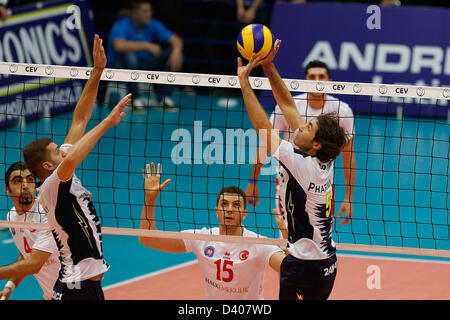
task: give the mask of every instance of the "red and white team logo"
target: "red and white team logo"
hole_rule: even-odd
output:
[[[239,257],[241,261],[243,261],[247,259],[249,255],[249,252],[247,250],[243,250],[245,251],[240,252]]]
[[[296,300],[304,300],[304,295],[302,294],[296,293]]]

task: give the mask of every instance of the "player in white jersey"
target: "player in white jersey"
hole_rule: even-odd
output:
[[[288,254],[281,264],[279,299],[327,299],[332,289],[336,275],[337,265],[335,244],[332,239],[333,203],[333,163],[346,142],[347,137],[335,114],[322,114],[307,124],[300,115],[290,93],[272,62],[280,46],[280,41],[276,40],[274,49],[267,58],[252,57],[247,65],[243,67],[242,60],[238,58],[238,75],[245,105],[250,119],[259,136],[265,154],[259,154],[259,159],[262,163],[267,155],[272,154],[280,162],[280,202],[288,229]],[[251,86],[248,78],[252,69],[258,65],[262,66],[270,82],[274,96],[291,128],[295,129],[295,143],[299,150],[294,149],[291,143],[281,139],[278,132],[274,130],[267,115],[258,100]]]
[[[118,124],[125,115],[122,111],[131,101],[129,95],[125,96],[113,109],[108,116],[86,134],[84,132],[92,114],[93,109],[101,76],[106,63],[106,57],[101,39],[95,34],[93,54],[94,67],[73,113],[73,121],[63,144],[60,148],[51,138],[43,138],[30,142],[23,150],[24,159],[29,169],[42,183],[38,190],[39,196],[39,201],[47,214],[48,221],[59,250],[61,263],[61,272],[53,290],[52,299],[57,300],[75,299],[80,300],[103,300],[104,296],[101,284],[103,273],[107,271],[109,266],[104,259],[103,255],[100,223],[93,204],[91,193],[83,187],[80,180],[74,174],[76,168],[90,152],[100,138],[109,128]]]
[[[16,262],[4,267],[0,267],[0,279],[9,279],[3,290],[0,293],[0,298],[5,300],[9,298],[13,289],[18,286],[23,279],[28,275],[33,274],[43,291],[44,299],[49,300],[51,299],[52,290],[59,273],[60,268],[59,255],[57,247],[51,232],[47,230],[40,230],[16,228],[10,228],[11,233],[15,244],[20,253],[19,258]],[[28,222],[47,223],[47,219],[45,214],[35,197],[36,186],[34,178],[23,162],[16,162],[11,165],[6,172],[5,177],[5,191],[11,197],[14,207],[7,213],[7,220],[14,222]]]
[[[343,149],[342,158],[345,186],[345,195],[339,210],[338,217],[341,217],[342,213],[346,213],[346,219],[340,221],[342,225],[348,223],[353,213],[353,186],[355,185],[356,173],[356,159],[353,146],[354,128],[354,116],[352,111],[348,104],[330,95],[322,93],[311,93],[313,92],[293,96],[298,112],[306,123],[308,123],[323,113],[334,113],[338,114],[340,124],[344,129],[347,135],[348,140]],[[298,149],[294,142],[295,136],[287,121],[282,113],[278,104],[269,118],[273,128],[279,130],[285,140],[289,141],[295,149]],[[330,81],[330,74],[328,66],[325,63],[315,60],[308,63],[305,68],[305,80]],[[252,172],[246,192],[250,205],[255,206],[259,203],[259,191],[257,183],[261,168],[261,164],[255,164],[252,169]],[[282,215],[279,203],[279,180],[280,182],[279,170],[277,170],[276,185],[276,207]]]
[[[193,252],[197,257],[202,274],[206,299],[215,300],[259,300],[264,299],[263,292],[263,285],[266,265],[270,265],[278,273],[281,262],[285,256],[284,252],[277,246],[256,244],[228,243],[216,241],[188,240],[144,237],[140,237],[139,241],[147,247],[172,253]],[[248,212],[245,208],[246,204],[245,193],[237,187],[226,187],[221,190],[217,199],[217,204],[215,210],[220,224],[218,228],[190,230],[186,230],[182,232],[201,234],[230,235],[248,237],[263,237],[243,227],[242,222]],[[152,170],[147,164],[147,170],[143,172],[145,183],[145,204],[143,208],[141,219],[141,229],[157,230],[154,211],[157,198],[160,192],[169,183],[170,179],[160,185],[160,165],[156,173],[154,164],[152,162]]]

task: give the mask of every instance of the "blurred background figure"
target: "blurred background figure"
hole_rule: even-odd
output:
[[[109,35],[108,48],[108,63],[110,67],[122,69],[132,69],[162,71],[180,71],[183,61],[183,40],[177,35],[167,28],[159,21],[152,16],[153,12],[152,4],[148,1],[142,0],[136,0],[131,2],[131,10],[130,14],[118,20],[113,26]],[[158,91],[157,102],[158,105],[167,109],[174,110],[175,105],[171,97],[174,89],[171,85],[162,87]],[[134,107],[138,109],[142,109],[156,103],[147,103],[151,100],[140,97],[138,85],[134,83],[126,83],[127,90],[132,93]]]

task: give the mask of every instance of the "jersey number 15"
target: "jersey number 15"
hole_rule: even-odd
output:
[[[231,282],[233,279],[233,271],[231,268],[233,265],[233,261],[219,259],[214,262],[215,265],[216,263],[217,271],[217,280],[227,282]],[[222,263],[223,260],[223,265]]]

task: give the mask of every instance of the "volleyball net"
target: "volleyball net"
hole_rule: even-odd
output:
[[[76,174],[90,192],[105,234],[163,237],[220,241],[283,244],[272,211],[275,207],[275,181],[277,161],[270,156],[262,168],[258,183],[260,203],[255,207],[247,205],[248,212],[243,226],[267,238],[251,238],[184,233],[183,230],[219,227],[219,222],[215,211],[217,198],[222,187],[235,186],[247,189],[258,145],[258,137],[250,122],[241,97],[238,76],[160,72],[134,70],[104,69],[98,99],[86,132],[107,116],[120,97],[128,93],[127,82],[138,85],[141,99],[149,106],[142,110],[128,109],[122,122],[108,131],[76,170]],[[354,112],[354,155],[356,159],[356,178],[353,187],[353,216],[350,223],[341,226],[337,214],[345,193],[342,154],[335,162],[335,193],[333,237],[338,249],[450,257],[449,178],[449,152],[450,133],[449,112],[450,88],[418,86],[283,79],[293,95],[306,92],[323,93],[348,104]],[[11,63],[0,63],[0,171],[5,172],[12,163],[23,159],[22,150],[27,143],[38,138],[52,137],[56,144],[62,144],[70,126],[74,107],[90,74],[91,68]],[[173,179],[158,197],[155,214],[158,231],[139,230],[144,197],[142,170],[150,162],[163,165],[161,181]],[[10,197],[3,190],[0,195],[0,227],[48,229],[48,225],[29,222],[15,223],[6,221],[6,214],[13,205]],[[261,77],[250,77],[250,83],[256,91],[268,113],[272,113],[275,103],[271,95],[268,79]],[[159,107],[158,97],[168,86],[173,90],[171,96],[178,109]],[[4,174],[0,174],[0,184],[5,185]]]

